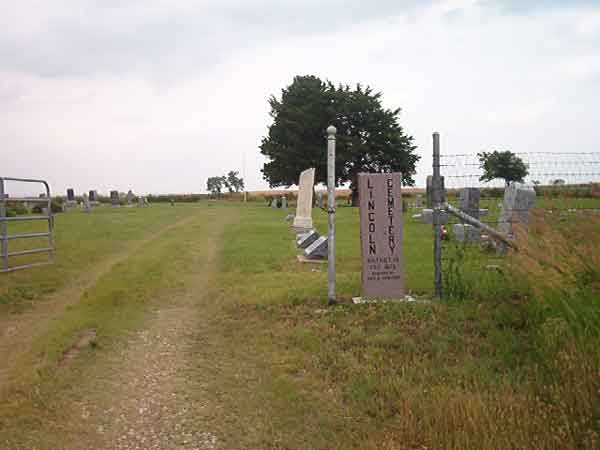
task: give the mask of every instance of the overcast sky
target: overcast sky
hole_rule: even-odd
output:
[[[257,148],[270,122],[267,98],[291,83],[294,76],[312,74],[337,83],[364,83],[383,93],[385,107],[402,107],[401,124],[414,138],[421,158],[418,182],[430,171],[431,132],[440,131],[443,153],[469,153],[493,148],[520,151],[600,151],[600,1],[471,0],[418,1],[414,0],[131,0],[0,0],[0,176],[36,177],[48,180],[56,193],[63,194],[66,188],[128,191],[139,193],[204,192],[207,177],[245,168],[248,190],[266,188],[260,170],[264,161]]]

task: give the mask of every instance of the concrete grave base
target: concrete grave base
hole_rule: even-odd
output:
[[[327,259],[310,259],[306,257],[303,255],[297,255],[297,260],[302,263],[324,264],[325,264],[329,263]]]
[[[413,303],[428,304],[432,302],[429,300],[417,299],[407,294],[404,298],[398,299],[372,299],[360,297],[353,297],[352,301],[355,304],[367,304],[388,303]]]
[[[313,222],[311,217],[306,217],[296,216],[294,219],[292,226],[295,229],[301,230],[305,230],[307,231],[313,229]]]

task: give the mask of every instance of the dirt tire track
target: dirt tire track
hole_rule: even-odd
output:
[[[122,352],[112,354],[109,362],[110,372],[94,381],[96,394],[79,405],[84,431],[78,431],[64,450],[93,448],[97,449],[134,450],[149,449],[209,450],[219,448],[219,441],[216,435],[197,421],[209,406],[189,397],[191,379],[186,376],[192,363],[190,356],[202,319],[198,307],[207,294],[208,286],[216,276],[215,262],[219,229],[223,223],[210,226],[210,230],[204,237],[207,245],[202,249],[204,256],[197,270],[183,277],[186,287],[185,291],[172,300],[171,304],[156,311],[144,330],[138,332],[133,335]]]
[[[46,332],[51,322],[62,314],[66,308],[77,303],[86,291],[92,288],[101,278],[112,270],[115,266],[124,262],[138,251],[157,239],[165,233],[184,225],[195,219],[195,215],[191,215],[164,227],[140,240],[137,240],[126,246],[125,250],[110,256],[94,267],[94,270],[85,272],[85,274],[74,280],[56,292],[48,296],[42,301],[36,303],[32,309],[21,314],[13,315],[0,319],[0,359],[3,363],[0,367],[0,391],[5,388],[10,376],[11,369],[19,359],[29,352],[30,346]]]

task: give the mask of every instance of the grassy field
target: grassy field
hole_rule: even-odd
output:
[[[553,234],[551,244],[541,238],[532,243],[495,278],[494,288],[469,298],[422,304],[352,305],[351,297],[360,294],[360,253],[357,208],[338,209],[338,307],[326,307],[326,265],[300,265],[285,213],[257,204],[248,206],[232,203],[204,202],[196,204],[133,209],[100,209],[89,215],[77,212],[57,216],[57,265],[1,276],[0,289],[0,449],[137,448],[121,446],[107,430],[119,428],[120,413],[82,415],[81,405],[118,405],[136,393],[118,386],[141,376],[134,335],[143,330],[165,337],[180,322],[185,329],[172,339],[179,348],[177,370],[158,378],[182,399],[168,406],[191,415],[183,428],[210,430],[215,442],[199,445],[173,440],[157,448],[295,449],[566,449],[597,448],[600,415],[599,298],[598,256],[591,249],[600,241],[598,222],[591,222],[566,238]],[[429,299],[432,291],[431,227],[406,218],[405,253],[408,288],[413,295]],[[67,353],[89,329],[97,336],[68,365],[60,365]],[[314,210],[317,229],[326,230],[326,214]],[[157,311],[181,311],[166,322]],[[143,426],[150,429],[170,420],[165,416]],[[555,257],[534,265],[552,250]],[[545,278],[562,281],[543,285]]]

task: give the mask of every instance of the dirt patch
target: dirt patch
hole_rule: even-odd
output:
[[[97,335],[96,330],[92,329],[90,330],[86,330],[82,333],[76,341],[69,349],[64,352],[61,358],[58,363],[58,367],[64,367],[68,365],[72,360],[76,358],[79,353],[85,348],[89,346],[94,344]]]

